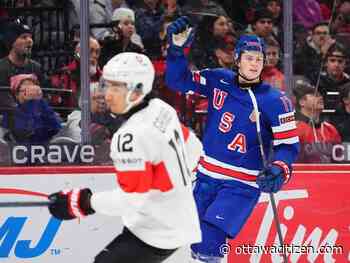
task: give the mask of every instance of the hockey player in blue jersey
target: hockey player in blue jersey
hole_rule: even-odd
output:
[[[174,90],[184,92],[191,90],[204,95],[208,98],[208,113],[206,127],[203,137],[204,153],[198,166],[197,179],[194,194],[200,218],[202,237],[202,242],[191,246],[193,262],[206,262],[214,263],[221,262],[223,255],[220,251],[220,247],[229,239],[235,238],[247,220],[258,200],[261,192],[277,192],[289,180],[291,173],[291,166],[297,156],[299,149],[299,144],[294,117],[294,111],[291,101],[283,94],[269,85],[261,82],[260,76],[265,62],[265,49],[263,40],[254,35],[243,35],[237,42],[234,53],[237,67],[235,71],[224,69],[206,69],[199,71],[190,71],[183,49],[190,44],[193,35],[187,17],[181,17],[168,26],[168,48],[166,78],[167,85]],[[264,165],[260,145],[270,163]],[[258,130],[261,135],[262,143],[258,138]]]

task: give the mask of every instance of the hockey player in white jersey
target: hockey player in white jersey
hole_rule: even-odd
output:
[[[123,114],[125,121],[112,137],[110,156],[115,166],[116,186],[109,191],[94,193],[88,188],[63,191],[52,194],[49,198],[53,203],[48,207],[52,215],[59,219],[66,220],[81,218],[94,213],[121,216],[124,224],[123,232],[118,236],[102,251],[95,257],[95,263],[157,263],[162,262],[172,254],[176,249],[185,245],[200,242],[201,234],[198,216],[192,192],[190,173],[196,166],[202,150],[201,143],[196,136],[180,124],[175,110],[160,99],[152,98],[150,94],[152,87],[155,73],[152,63],[145,55],[134,53],[121,53],[111,59],[104,67],[103,74],[107,87],[105,98],[112,114]]]

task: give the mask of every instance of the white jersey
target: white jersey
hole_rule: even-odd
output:
[[[196,167],[202,151],[202,146],[197,137],[180,123],[175,110],[169,105],[158,99],[151,99],[148,106],[132,115],[113,136],[111,144],[111,155],[116,171],[116,189],[109,192],[94,193],[91,199],[92,208],[99,213],[111,215],[121,215],[125,225],[130,231],[144,242],[155,247],[165,249],[173,249],[188,244],[201,242],[201,233],[197,211],[192,192],[191,172]]]

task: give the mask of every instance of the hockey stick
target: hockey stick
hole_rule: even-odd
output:
[[[0,188],[0,194],[11,195],[12,195],[35,196],[45,198],[45,201],[16,201],[0,202],[0,208],[21,207],[39,207],[48,206],[50,203],[50,201],[46,199],[48,198],[48,194],[45,194],[45,193],[28,190],[16,188]]]
[[[34,201],[30,202],[18,201],[13,201],[9,202],[0,202],[0,208],[8,208],[25,207],[45,207],[49,205],[51,203],[48,201]]]
[[[263,163],[264,168],[266,168],[268,164],[266,156],[264,151],[263,142],[261,134],[261,130],[260,119],[257,101],[255,96],[249,87],[248,91],[253,105],[253,106],[255,114],[256,124],[257,136],[258,138],[260,151]],[[274,196],[275,195],[271,192],[269,195],[273,212],[275,222],[279,240],[280,244],[281,247],[282,245],[283,257],[284,263],[288,263],[286,252],[284,248],[284,243],[279,219],[278,214],[277,208]]]

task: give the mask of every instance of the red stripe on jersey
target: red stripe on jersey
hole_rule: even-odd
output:
[[[188,128],[186,126],[182,125],[181,126],[182,131],[184,138],[185,142],[188,140],[190,132]]]
[[[163,162],[158,163],[160,164],[154,165],[150,162],[146,162],[145,166],[145,170],[129,171],[118,171],[116,168],[117,179],[121,187],[125,192],[132,193],[144,193],[149,191],[153,189],[158,190],[165,192],[171,190],[173,186],[170,179],[170,176]]]
[[[193,81],[197,83],[200,83],[200,73],[198,72],[193,72]]]
[[[217,165],[212,164],[205,161],[203,157],[202,156],[199,163],[208,171],[218,173],[227,176],[235,178],[242,180],[251,181],[256,181],[256,176],[248,174],[242,172],[234,171],[230,169],[221,167]]]
[[[274,133],[274,139],[286,139],[298,136],[296,128],[288,131],[282,132],[280,132]]]
[[[161,191],[162,192],[166,192],[172,189],[173,187],[172,183],[170,179],[170,176],[165,166],[164,162],[160,162],[159,164],[155,165],[153,165],[153,176],[152,189],[157,189]]]

